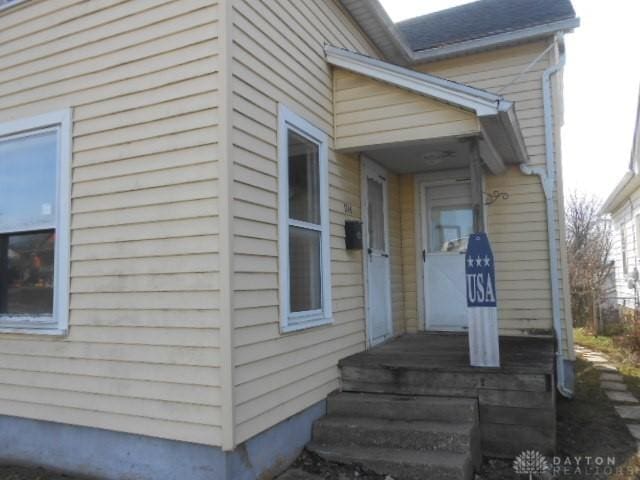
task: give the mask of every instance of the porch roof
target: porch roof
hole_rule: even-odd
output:
[[[389,144],[449,137],[476,136],[480,138],[480,155],[494,173],[503,171],[506,164],[525,163],[528,159],[524,142],[515,112],[515,104],[499,95],[463,84],[395,65],[354,52],[331,46],[325,46],[327,63],[384,86],[387,91],[379,91],[374,94],[379,99],[386,96],[392,104],[381,104],[378,100],[375,107],[386,111],[393,106],[399,112],[398,105],[412,105],[407,115],[420,121],[416,124],[402,121],[395,116],[393,128],[388,128],[384,135],[375,130],[375,121],[369,118],[369,105],[362,109],[356,123],[360,123],[358,135],[354,135],[353,123],[345,120],[344,109],[336,107],[335,138],[337,149],[354,151],[385,146]],[[348,88],[334,92],[336,99],[343,102],[355,101],[362,97],[362,90],[374,87],[363,82],[360,89]],[[439,110],[421,100],[426,98],[446,106]],[[333,89],[340,89],[337,81]],[[367,125],[371,125],[371,132],[367,132]]]

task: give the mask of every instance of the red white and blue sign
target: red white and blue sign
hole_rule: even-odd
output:
[[[470,365],[480,367],[500,367],[499,334],[497,311],[494,258],[488,237],[485,233],[474,233],[469,237],[468,246],[465,258],[465,274],[466,283],[469,353]]]
[[[495,270],[494,259],[488,237],[485,233],[475,233],[470,236],[465,259],[465,263],[467,302],[467,307],[496,307]]]

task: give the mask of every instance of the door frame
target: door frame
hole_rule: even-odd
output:
[[[363,243],[362,256],[363,272],[365,328],[366,340],[367,349],[383,342],[393,337],[394,333],[393,326],[391,297],[391,257],[389,239],[389,214],[388,187],[389,175],[386,169],[363,154],[360,155],[361,185],[361,210]],[[382,176],[385,180],[383,184],[384,231],[386,249],[389,255],[387,265],[386,274],[389,281],[389,288],[387,294],[387,327],[388,335],[381,341],[374,343],[371,338],[372,330],[370,326],[369,309],[370,301],[369,297],[368,254],[367,250],[369,241],[368,195],[367,176],[372,174],[371,173]]]
[[[417,284],[418,316],[425,331],[449,331],[462,332],[466,329],[452,329],[448,330],[430,328],[427,317],[425,280],[424,276],[425,264],[422,253],[427,250],[428,232],[428,224],[425,191],[428,187],[453,185],[463,183],[472,184],[473,179],[470,168],[446,170],[415,175],[415,186],[414,205],[417,205],[414,218],[417,241],[415,242],[416,252],[416,280]]]

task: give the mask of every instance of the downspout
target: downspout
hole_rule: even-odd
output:
[[[558,256],[559,245],[556,239],[555,231],[557,220],[556,216],[555,193],[557,183],[556,174],[556,167],[553,100],[551,86],[551,77],[562,70],[565,64],[565,55],[564,46],[561,39],[557,39],[560,52],[559,61],[545,70],[543,74],[543,102],[545,125],[546,169],[539,167],[531,167],[521,163],[520,170],[527,175],[539,175],[546,201],[547,227],[549,250],[549,263],[551,283],[552,311],[553,323],[557,345],[556,360],[557,390],[565,397],[571,398],[574,393],[571,386],[567,386],[563,351],[564,347],[562,328],[560,289],[559,285],[558,272],[559,263]]]

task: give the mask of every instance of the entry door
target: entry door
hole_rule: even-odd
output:
[[[464,182],[452,184],[433,186],[423,186],[422,194],[424,286],[426,329],[431,330],[458,331],[467,329],[465,270],[465,255],[469,236],[473,231],[473,213],[470,184]]]
[[[392,333],[391,320],[390,266],[388,238],[387,181],[386,171],[381,167],[367,159],[365,163],[365,224],[366,238],[365,251],[367,266],[367,319],[370,345],[375,345],[390,337]]]

